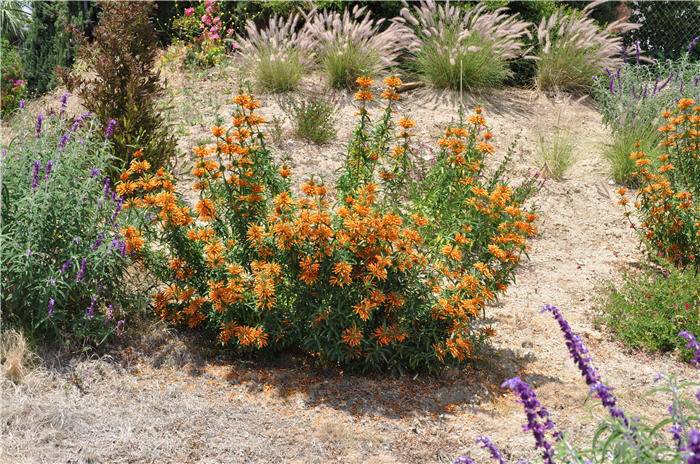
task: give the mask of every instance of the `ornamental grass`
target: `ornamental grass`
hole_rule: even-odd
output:
[[[640,24],[626,22],[622,20],[613,21],[602,30],[590,15],[593,10],[602,1],[596,1],[588,4],[583,10],[568,12],[562,8],[547,18],[543,18],[537,30],[536,36],[538,44],[535,83],[539,89],[550,91],[564,90],[575,91],[586,91],[592,87],[592,78],[605,68],[615,68],[623,65],[622,46],[622,39],[618,34],[639,28]]]
[[[356,87],[356,80],[361,76],[375,77],[399,65],[397,59],[401,53],[408,38],[408,31],[394,20],[384,29],[384,19],[374,20],[369,12],[365,12],[366,7],[356,6],[351,10],[345,9],[342,13],[325,10],[315,11],[308,15],[305,30],[312,41],[317,61],[330,86],[339,89],[343,89]]]
[[[339,182],[334,190],[313,178],[302,185],[300,197],[291,191],[289,166],[274,164],[260,126],[266,120],[255,112],[261,104],[251,95],[240,92],[233,100],[239,106],[231,127],[213,126],[214,144],[194,148],[197,159],[192,169],[200,199],[192,210],[179,199],[172,176],[164,172],[152,173],[136,160],[123,175],[117,190],[125,196],[128,213],[143,220],[139,233],[146,242],[133,256],[159,278],[163,287],[154,297],[155,312],[167,321],[202,330],[222,344],[240,351],[301,350],[322,365],[338,365],[353,370],[434,371],[467,361],[492,330],[476,328],[473,322],[512,280],[528,236],[535,234],[535,214],[524,206],[533,192],[530,183],[512,189],[502,177],[503,167],[490,174],[484,170],[483,157],[494,151],[484,117],[475,113],[462,123],[448,128],[439,142],[440,150],[427,171],[423,193],[412,197],[409,190],[396,185],[398,168],[411,162],[410,130],[416,124],[405,116],[394,125],[396,90],[402,80],[392,76],[382,94],[386,104],[383,115],[373,122],[366,107],[375,98],[370,78],[357,79],[358,124],[348,149]]]
[[[415,66],[424,79],[435,87],[459,89],[461,84],[467,89],[489,88],[501,86],[510,73],[507,61],[526,55],[528,50],[520,39],[530,36],[529,28],[531,23],[519,20],[516,15],[508,15],[505,7],[490,11],[484,2],[465,9],[446,3],[439,3],[431,0],[424,1],[410,9],[404,7],[401,11],[402,20],[408,32],[407,48],[415,57]]]

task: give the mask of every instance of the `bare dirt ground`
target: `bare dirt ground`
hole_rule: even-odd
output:
[[[538,133],[551,134],[557,125],[571,129],[577,142],[577,161],[560,182],[548,181],[536,199],[540,209],[539,234],[531,243],[529,255],[500,304],[487,308],[487,322],[497,330],[490,348],[480,353],[466,369],[444,373],[440,378],[420,377],[351,376],[336,370],[319,370],[291,356],[267,362],[223,358],[206,351],[194,336],[153,324],[139,340],[115,348],[107,355],[62,363],[48,360],[18,385],[2,379],[2,444],[0,463],[327,463],[449,463],[462,454],[487,463],[487,454],[474,443],[477,436],[488,435],[512,462],[535,455],[532,437],[521,431],[524,414],[508,392],[499,388],[502,381],[519,374],[534,387],[556,424],[573,442],[586,443],[597,423],[583,405],[588,390],[570,360],[556,322],[538,309],[548,303],[557,305],[588,346],[603,377],[614,389],[624,408],[634,414],[656,417],[665,413],[669,399],[659,394],[639,403],[640,395],[652,387],[654,374],[666,372],[697,379],[697,372],[668,355],[653,356],[629,351],[594,324],[596,291],[603,279],[615,279],[621,269],[643,259],[636,236],[618,206],[601,151],[607,133],[590,101],[573,102],[524,90],[507,89],[480,96],[466,96],[468,109],[479,103],[494,133],[497,163],[516,137],[520,136],[508,174],[514,181],[539,168],[535,156]],[[210,141],[209,128],[216,113],[228,120],[233,107],[227,103],[242,77],[229,69],[200,80],[171,73],[169,88],[174,122],[183,152],[199,141]],[[354,109],[348,101],[339,111],[338,137],[322,147],[292,138],[288,123],[275,155],[290,158],[298,182],[312,174],[331,180],[342,159],[340,154],[354,124]],[[401,110],[416,119],[418,141],[432,146],[443,127],[456,115],[457,94],[418,90],[405,94]],[[260,95],[263,116],[281,115],[272,95]],[[186,154],[177,169],[186,174]],[[34,102],[27,107],[36,112],[42,103]]]

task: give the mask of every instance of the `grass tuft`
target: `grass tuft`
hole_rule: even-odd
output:
[[[34,364],[34,356],[28,348],[26,340],[23,334],[13,329],[10,329],[0,334],[0,358],[2,375],[13,382],[20,383],[31,371]]]

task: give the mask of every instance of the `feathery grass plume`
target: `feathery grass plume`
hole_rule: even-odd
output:
[[[241,52],[251,65],[254,70],[256,80],[259,85],[265,89],[274,92],[281,92],[295,89],[299,82],[305,69],[311,65],[311,44],[304,28],[298,28],[300,17],[297,13],[286,18],[275,15],[270,18],[267,26],[259,29],[252,20],[248,20],[245,28],[247,37],[239,36],[235,39],[239,42]]]
[[[511,74],[506,61],[526,55],[528,51],[520,39],[525,36],[530,37],[529,27],[531,23],[519,20],[516,15],[509,15],[503,7],[489,12],[485,3],[480,3],[473,7],[465,10],[446,2],[438,5],[434,0],[427,0],[409,10],[407,2],[401,12],[401,21],[409,34],[408,50],[415,55],[415,66],[426,81],[439,88],[459,89],[460,77],[466,89],[498,87]]]
[[[538,61],[535,82],[540,90],[561,90],[584,91],[591,87],[593,76],[603,69],[617,67],[623,64],[622,47],[622,38],[617,35],[640,27],[642,25],[621,20],[614,21],[602,30],[589,15],[593,9],[605,0],[598,0],[589,4],[581,11],[567,12],[563,7],[547,18],[543,18],[537,30],[538,53],[536,57]]]
[[[409,37],[407,28],[392,20],[387,28],[382,30],[385,19],[373,20],[369,12],[365,13],[366,7],[356,6],[351,10],[345,9],[342,15],[338,12],[322,11],[313,11],[307,15],[306,29],[313,44],[321,69],[328,79],[330,86],[341,89],[355,87],[357,78],[361,76],[375,77],[379,74],[397,65],[397,59]]]

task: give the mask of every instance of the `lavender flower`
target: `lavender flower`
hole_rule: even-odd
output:
[[[72,240],[77,244],[78,244],[80,240],[80,238],[78,237],[76,237]]]
[[[700,36],[697,36],[692,40],[687,49],[687,52],[690,52],[693,48],[696,43],[700,38]]]
[[[113,305],[110,304],[107,311],[107,314],[104,321],[105,325],[107,325],[109,321],[111,321],[114,317]]]
[[[61,113],[63,113],[66,106],[67,99],[69,95],[70,94],[66,93],[61,96]]]
[[[614,90],[614,82],[615,78],[612,74],[610,77],[609,86],[609,90],[612,95],[614,95],[616,94]]]
[[[672,72],[668,79],[661,85],[658,89],[659,92],[664,89],[666,85],[672,80],[674,73]]]
[[[473,460],[467,457],[463,456],[459,458],[457,458],[454,462],[454,464],[477,464]]]
[[[113,134],[115,126],[116,126],[117,122],[117,121],[113,119],[111,120],[110,120],[106,129],[105,138],[105,140],[109,139]]]
[[[503,382],[502,387],[514,390],[515,395],[521,398],[517,401],[523,404],[526,414],[528,423],[523,425],[523,429],[532,431],[537,448],[542,448],[542,454],[544,461],[548,464],[554,464],[553,458],[554,452],[554,447],[546,440],[546,431],[554,428],[554,425],[549,417],[549,412],[542,406],[537,398],[536,394],[529,385],[518,376]],[[544,420],[544,424],[538,421],[538,417]],[[554,433],[556,438],[562,436],[558,433]]]
[[[86,318],[91,319],[95,318],[94,317],[95,304],[97,299],[97,297],[93,297],[90,304],[87,309]]]
[[[639,65],[640,56],[640,52],[639,41],[637,40],[635,40],[636,58],[636,64]]]
[[[20,109],[24,109],[25,105],[25,101],[24,100],[20,100],[19,105],[19,107]]]
[[[476,439],[476,443],[482,443],[482,449],[488,449],[490,453],[493,460],[497,460],[499,464],[509,464],[504,458],[502,454],[495,444],[493,444],[489,438],[485,436]]]
[[[37,118],[36,130],[36,134],[35,137],[38,138],[40,137],[42,128],[42,121],[45,119],[43,115],[39,114]]]
[[[54,299],[50,299],[48,303],[48,317],[52,317],[54,313],[53,309],[54,307],[55,302]]]
[[[68,259],[63,265],[61,269],[60,268],[60,273],[65,273],[72,263],[72,259]]]
[[[76,276],[76,281],[78,282],[82,280],[84,273],[86,261],[87,258],[83,258],[81,261],[81,265],[79,270]]]
[[[686,455],[687,464],[700,464],[700,431],[694,429],[689,431],[688,438],[688,443],[684,450],[691,452]]]
[[[668,432],[672,434],[673,439],[676,444],[676,448],[680,451],[683,441],[682,433],[683,431],[681,424],[679,422],[680,417],[672,404],[669,408],[669,412],[673,421],[672,427],[668,429]]]
[[[690,362],[700,368],[700,344],[696,339],[693,334],[688,331],[683,331],[679,333],[679,336],[684,338],[689,342],[685,347],[694,350],[694,359]]]
[[[48,179],[52,169],[52,167],[54,163],[52,160],[50,160],[45,167],[45,171],[46,175],[45,174],[44,179]]]
[[[35,160],[33,167],[33,178],[31,182],[32,189],[35,190],[39,185],[40,171],[42,168],[41,164],[39,160]]]
[[[90,178],[94,178],[96,176],[100,174],[100,170],[96,168],[94,169],[92,169],[89,176]]]
[[[626,48],[623,44],[621,47],[621,53],[623,58],[623,62],[626,63],[628,62],[627,54],[626,52]]]
[[[66,145],[70,137],[70,133],[64,133],[59,143],[59,148],[64,148]]]
[[[616,406],[616,397],[611,393],[613,389],[603,384],[596,370],[593,366],[591,357],[587,355],[588,351],[583,342],[580,336],[574,333],[568,323],[563,317],[558,308],[552,305],[546,305],[542,307],[541,312],[550,311],[558,322],[566,340],[566,344],[572,358],[584,377],[586,382],[590,389],[607,409],[612,417],[620,419],[626,427],[630,428],[630,424],[628,419],[622,410]]]

